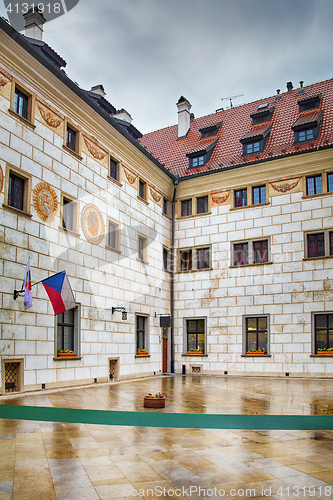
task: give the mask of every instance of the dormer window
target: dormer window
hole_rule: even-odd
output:
[[[274,110],[274,107],[268,108],[268,103],[265,104],[260,106],[259,105],[257,112],[250,115],[252,119],[252,126],[255,126],[259,124],[265,123],[270,121]]]
[[[216,145],[218,140],[217,138],[215,141],[213,141],[205,147],[203,148],[198,147],[193,150],[186,155],[189,159],[189,169],[201,167],[207,164],[209,161]]]
[[[246,152],[245,153],[246,155],[255,153],[261,151],[261,142],[263,141],[256,141],[256,142],[245,144],[244,147]]]
[[[201,155],[203,156],[199,156],[191,158],[189,164],[190,162],[189,168],[193,168],[197,167],[202,166],[205,164],[205,156],[207,155]]]
[[[205,139],[211,137],[215,137],[217,134],[222,123],[223,122],[220,122],[216,124],[211,126],[199,129],[199,132],[201,132],[201,139]]]
[[[302,101],[298,101],[299,108],[299,112],[301,113],[320,108],[320,96],[315,96],[310,98],[301,100]]]
[[[296,121],[292,126],[294,132],[295,140],[295,144],[303,143],[316,140],[318,138],[320,123],[322,116],[322,111],[318,109],[305,113],[301,113]]]
[[[243,156],[260,153],[264,150],[272,127],[272,125],[268,123],[258,127],[254,127],[244,136],[239,140],[243,145]],[[258,115],[251,115],[252,117]]]

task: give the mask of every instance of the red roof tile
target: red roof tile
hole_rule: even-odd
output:
[[[300,114],[298,103],[300,99],[299,89],[295,89],[290,93],[280,93],[280,100],[276,102],[276,96],[271,97],[229,109],[220,111],[210,115],[194,119],[191,123],[190,130],[185,138],[178,140],[178,126],[176,125],[144,135],[139,142],[173,173],[184,177],[198,173],[203,173],[238,165],[244,165],[251,162],[270,159],[304,151],[308,151],[320,147],[328,147],[333,145],[333,78],[303,88],[305,93],[301,96],[302,100],[321,94],[321,107],[319,112],[323,112],[318,139],[300,144],[294,144],[294,133],[292,127],[301,115],[305,116],[309,112]],[[272,126],[264,152],[243,156],[243,149],[240,139],[255,130],[267,129],[268,124]],[[208,144],[218,139],[209,162],[204,166],[188,170],[189,162],[187,154],[203,150]],[[250,115],[256,113],[259,105],[266,103],[275,108],[271,121],[252,128],[252,121]],[[213,138],[202,140],[199,129],[223,122],[217,135]],[[309,111],[311,115],[313,120],[314,111]]]

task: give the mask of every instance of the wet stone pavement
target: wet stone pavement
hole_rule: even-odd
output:
[[[272,431],[153,428],[25,421],[22,407],[22,420],[0,419],[0,500],[101,500],[133,498],[190,499],[230,498],[275,499],[333,499],[333,431]],[[270,379],[258,378],[193,376],[167,376],[133,381],[1,397],[0,404],[123,411],[152,411],[180,413],[317,415],[333,415],[333,380]],[[166,408],[162,410],[148,410],[143,408],[143,395],[160,391],[167,396]]]

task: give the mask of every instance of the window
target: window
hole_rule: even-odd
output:
[[[73,232],[77,232],[77,203],[72,199],[66,196],[62,196],[62,208],[61,212],[62,228]]]
[[[321,174],[316,176],[308,177],[306,179],[306,184],[307,194],[308,196],[316,194],[320,194],[323,192],[322,185],[322,178]]]
[[[188,199],[186,200],[182,200],[181,203],[181,216],[183,217],[192,215],[192,199]]]
[[[167,271],[170,271],[171,257],[170,250],[164,247],[163,248],[163,269]]]
[[[180,250],[179,253],[179,268],[180,272],[194,271],[207,269],[211,269],[212,265],[211,260],[211,246],[202,247]]]
[[[13,79],[12,89],[11,96],[11,103],[9,111],[12,114],[16,117],[22,120],[25,124],[29,125],[33,128],[35,128],[33,124],[34,122],[34,112],[35,96],[31,94],[31,91],[21,84]]]
[[[232,244],[232,248],[231,255],[232,255],[231,264],[233,266],[240,266],[256,264],[263,264],[269,262],[270,250],[269,239],[264,240],[258,240],[250,241],[236,242]]]
[[[263,186],[253,187],[252,190],[252,201],[253,205],[261,204],[266,203],[266,187],[265,185]]]
[[[244,145],[245,147],[245,154],[247,155],[252,154],[258,152],[260,152],[260,141],[255,141],[257,142],[249,143]]]
[[[247,206],[247,189],[245,188],[246,189],[235,190],[234,193],[234,198],[235,208],[238,207],[242,207]]]
[[[110,178],[119,182],[119,162],[110,156],[109,169],[109,176]]]
[[[147,316],[140,315],[136,315],[136,350],[146,351],[148,352],[147,326],[148,318]]]
[[[314,354],[320,354],[328,350],[328,349],[332,349],[332,356],[333,354],[333,313],[332,312],[328,313],[313,313],[313,321],[312,321],[314,337]]]
[[[306,250],[305,254],[307,258],[312,258],[329,256],[333,256],[332,240],[333,242],[333,230],[322,230],[324,231],[311,233],[306,234],[305,246]]]
[[[205,319],[190,319],[186,321],[186,349],[187,353],[202,351],[200,352],[205,353]]]
[[[190,168],[194,168],[202,166],[205,164],[205,155],[201,155],[196,157],[190,158]]]
[[[147,250],[147,239],[145,236],[141,235],[139,235],[138,238],[138,259],[142,261],[147,262],[147,254],[146,256]]]
[[[169,217],[171,217],[171,205],[170,200],[166,199],[168,198],[163,197],[163,214]]]
[[[301,113],[315,109],[318,109],[320,106],[320,98],[321,97],[317,96],[309,99],[303,99],[302,101],[298,101],[299,108],[299,112]]]
[[[256,353],[261,353],[268,354],[268,346],[269,324],[269,315],[261,316],[243,316],[243,349],[245,355],[256,355]]]
[[[6,175],[6,183],[7,187],[6,192],[4,205],[20,211],[30,215],[30,207],[31,185],[31,177],[27,174],[19,169],[11,166],[7,166]]]
[[[213,125],[199,129],[199,132],[201,132],[201,139],[205,139],[207,138],[216,136],[222,123],[223,122],[220,122]]]
[[[298,132],[298,141],[296,142],[303,142],[313,140],[314,138],[315,129],[311,128],[312,129],[309,129],[301,131]]]
[[[142,201],[147,201],[147,184],[144,180],[140,178],[139,180],[138,189],[138,195],[139,199],[144,200]]]
[[[57,352],[63,350],[69,350],[74,352],[73,357],[79,357],[80,355],[80,304],[77,304],[75,308],[66,311],[60,314],[55,317],[55,346]]]
[[[329,192],[333,192],[333,173],[329,173],[328,175],[327,173],[327,191]]]
[[[120,249],[120,243],[119,224],[109,219],[108,223],[107,246],[112,249],[115,250],[119,251]]]
[[[29,97],[18,89],[16,88],[15,87],[14,106],[14,111],[22,117],[26,119],[28,119],[28,109]]]
[[[75,155],[78,159],[82,160],[82,157],[80,156],[81,146],[81,134],[79,128],[73,124],[69,123],[67,119],[65,119],[65,132],[63,148],[68,152]]]
[[[208,196],[204,196],[202,197],[198,197],[197,200],[197,214],[207,213],[208,211]]]

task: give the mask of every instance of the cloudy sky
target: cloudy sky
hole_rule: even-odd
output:
[[[274,95],[277,89],[285,90],[287,81],[292,81],[296,88],[303,79],[305,85],[333,77],[333,0],[81,0],[75,8],[61,17],[46,24],[44,30],[44,39],[68,62],[66,70],[69,76],[83,88],[89,89],[94,85],[102,83],[107,94],[106,98],[117,108],[125,108],[133,116],[133,123],[143,134],[177,123],[176,101],[182,94],[192,103],[192,110],[196,117],[213,113],[217,108],[229,106],[229,101],[220,98],[245,94],[232,100],[235,105]],[[0,8],[0,15],[7,17],[3,3]]]

